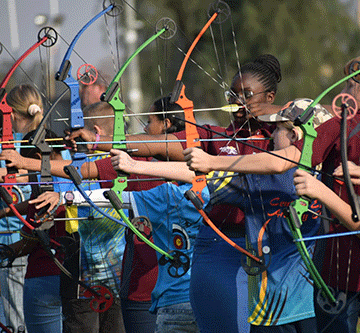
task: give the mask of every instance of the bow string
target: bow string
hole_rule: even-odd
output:
[[[193,102],[185,96],[185,85],[182,81],[184,70],[192,52],[195,48],[200,39],[206,31],[217,18],[224,11],[226,16],[229,12],[223,8],[213,7],[213,13],[210,18],[194,40],[187,52],[182,63],[176,79],[170,102],[178,104],[184,111],[186,138],[186,146],[189,148],[194,147],[199,148],[201,147],[199,134],[195,124],[196,123],[193,111],[194,107]],[[206,175],[202,173],[197,172],[192,182],[192,188],[185,193],[186,198],[191,201],[206,222],[219,236],[236,249],[251,259],[252,263],[248,267],[247,271],[253,271],[255,266],[257,271],[265,270],[263,259],[256,256],[239,246],[218,229],[203,210],[204,201],[201,194],[206,185]],[[218,2],[223,5],[223,2]]]
[[[340,313],[346,304],[346,297],[345,293],[341,292],[335,298],[335,293],[324,281],[314,264],[303,240],[302,234],[300,229],[302,224],[302,215],[308,211],[310,200],[307,198],[300,197],[292,202],[286,211],[287,219],[289,225],[299,252],[316,286],[319,290],[317,297],[317,301],[324,311],[334,314]],[[357,70],[338,81],[328,88],[318,96],[294,122],[295,126],[300,126],[304,134],[304,142],[298,167],[303,170],[309,172],[312,168],[313,143],[317,136],[317,134],[313,124],[315,105],[319,103],[322,98],[333,89],[344,82],[357,75],[360,74],[360,70]]]

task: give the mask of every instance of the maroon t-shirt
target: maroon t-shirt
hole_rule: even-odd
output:
[[[247,139],[242,142],[231,141],[220,135],[202,128],[198,128],[199,137],[206,140],[221,139],[221,141],[201,141],[201,146],[203,150],[212,155],[244,155],[258,153],[262,151],[248,145],[259,147],[268,151],[271,141],[266,139],[271,137],[271,128],[264,124],[264,127],[252,135],[253,140],[250,139],[250,132],[246,129],[240,129],[235,125],[231,125],[226,129],[221,127],[209,125],[203,125],[205,127],[232,137],[236,132],[236,138],[240,138]],[[244,213],[237,207],[235,207],[227,204],[215,205],[208,214],[211,221],[219,228],[223,230],[232,230],[244,233],[245,228]],[[186,132],[182,130],[181,132],[173,133],[178,139],[186,139]],[[183,148],[186,149],[186,142],[182,142]]]
[[[28,257],[28,263],[25,278],[30,278],[46,276],[58,275],[60,274],[60,270],[39,242],[34,248],[31,252]],[[54,226],[50,228],[49,233],[50,239],[57,241],[59,241],[59,238],[66,236],[65,225],[65,220],[61,221],[55,221]],[[34,205],[29,205],[28,212],[26,220],[35,227],[37,225],[31,221],[34,217],[36,210]],[[64,206],[60,206],[57,211],[55,215],[58,218],[65,218],[65,211]],[[55,255],[58,260],[63,264],[64,255],[63,251],[56,251]],[[27,235],[32,235],[32,231],[26,226],[22,226],[21,233]],[[57,248],[56,246],[52,246],[52,248]]]
[[[325,241],[325,251],[321,251],[324,256],[322,266],[321,274],[327,284],[336,289],[353,291],[354,292],[360,291],[360,239],[354,235],[354,236],[339,237],[331,238]],[[312,165],[315,166],[322,162],[323,163],[322,170],[331,175],[334,169],[340,165],[341,161],[340,132],[340,118],[334,117],[317,128],[317,137],[314,141],[313,146]],[[360,152],[360,137],[359,132],[348,140],[348,160],[353,162],[359,166]],[[345,201],[348,202],[348,198],[345,184],[323,174],[322,181],[327,185]],[[330,223],[330,233],[337,233],[349,231],[345,227],[337,223]],[[360,116],[358,113],[352,120],[348,121],[348,135],[360,121]],[[301,151],[303,144],[303,139],[293,144]],[[360,193],[360,186],[355,186],[355,191],[358,196]],[[347,270],[350,262],[350,271]],[[349,280],[347,287],[347,278]]]
[[[126,245],[122,265],[121,298],[140,302],[151,301],[151,293],[156,284],[158,273],[158,266],[157,262],[156,251],[140,240],[128,229],[126,237]],[[110,158],[106,158],[95,161],[99,174],[99,179],[104,180],[117,178],[117,173],[112,167]],[[148,190],[165,182],[163,181],[136,181],[129,182],[126,191],[137,191]],[[127,180],[138,179],[149,179],[149,176],[131,174]],[[151,161],[152,157],[146,158],[135,157],[134,159],[146,161]],[[111,187],[113,183],[101,183],[103,187]],[[150,241],[154,242],[152,236]]]

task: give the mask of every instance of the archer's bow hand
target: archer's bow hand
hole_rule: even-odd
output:
[[[354,185],[360,185],[360,166],[359,166],[354,163],[350,161],[348,161],[348,167],[349,173],[351,177],[351,180]],[[340,164],[334,171],[333,176],[338,177],[343,177],[343,171],[342,164]]]
[[[133,159],[125,152],[121,150],[116,149],[112,149],[110,150],[111,158],[111,162],[113,167],[115,171],[122,171],[126,173],[136,173],[135,166],[136,168],[137,162]]]
[[[82,128],[71,132],[69,131],[65,131],[66,135],[64,139],[69,142],[74,151],[77,151],[77,143],[76,139],[81,138],[83,141],[88,142],[96,142],[96,133],[85,128]],[[93,144],[87,144],[88,151],[89,149],[90,151],[93,146]]]
[[[297,196],[307,197],[312,199],[316,199],[321,200],[321,196],[324,192],[323,183],[314,176],[303,170],[299,169],[295,171],[294,176],[294,183]]]
[[[184,159],[186,162],[190,170],[195,171],[204,172],[202,173],[207,173],[213,170],[211,160],[213,157],[205,152],[201,149],[197,148],[188,148],[183,151]]]
[[[60,198],[60,193],[48,191],[43,193],[36,198],[29,201],[30,204],[36,204],[35,209],[39,210],[48,205],[47,210],[45,210],[49,213],[52,213],[53,209],[58,206]]]
[[[7,161],[6,167],[14,167],[18,169],[27,169],[27,164],[26,160],[32,160],[29,158],[25,158],[21,156],[18,152],[12,149],[7,149],[3,151],[2,151],[0,155],[0,160],[4,160]]]

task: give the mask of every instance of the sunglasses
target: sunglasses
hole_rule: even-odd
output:
[[[230,90],[224,92],[226,101],[230,104],[233,104],[239,101],[242,103],[256,95],[268,92],[268,90],[263,91],[256,93],[250,90],[245,90],[241,93],[238,93],[238,94]]]

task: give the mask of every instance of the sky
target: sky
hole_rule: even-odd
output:
[[[47,48],[41,46],[27,57],[21,64],[21,68],[14,73],[14,77],[10,82],[10,86],[31,80],[35,86],[39,88],[43,86],[45,74],[50,73],[50,77],[54,77],[71,42],[75,36],[87,22],[103,10],[103,0],[0,0],[1,9],[0,14],[0,43],[4,46],[0,56],[0,76],[3,77],[19,57],[34,44],[38,41],[38,32],[45,26],[52,26],[58,32],[58,39],[54,46]],[[103,15],[86,29],[77,42],[70,59],[72,66],[72,76],[76,78],[78,68],[85,63],[93,65],[100,71],[108,75],[111,81],[128,55],[124,52],[125,39],[124,18],[126,12],[120,17],[115,18],[107,15]],[[141,90],[135,89],[129,89],[129,96],[132,110],[139,112],[139,106],[142,100]],[[52,83],[47,94],[47,98],[52,101],[64,90],[64,85],[51,79]],[[42,69],[33,65],[39,63],[39,59],[44,60]],[[139,43],[136,38],[132,40],[135,46]],[[109,0],[105,0],[105,7],[110,4]],[[41,21],[41,17],[46,17],[46,22]],[[118,23],[122,21],[122,27]]]
[[[95,0],[0,0],[1,5],[0,18],[1,25],[0,34],[0,41],[11,54],[16,59],[22,55],[28,48],[36,42],[38,33],[43,26],[53,26],[60,36],[55,45],[47,50],[41,49],[42,56],[46,56],[46,52],[50,52],[52,58],[51,63],[53,70],[57,71],[59,66],[68,46],[66,45],[74,38],[76,33],[93,17],[102,10],[102,1]],[[111,54],[111,47],[105,32],[105,19],[101,17],[85,31],[77,43],[75,49],[86,62],[98,67],[104,64],[104,58]],[[39,52],[35,51],[34,53],[24,60],[23,65],[24,69],[32,68],[33,62],[39,60]],[[6,51],[3,51],[0,56],[0,63],[2,66],[10,66],[14,62]],[[77,55],[73,54],[71,60],[75,71],[83,62]],[[114,33],[113,19],[108,17],[110,35],[110,39],[113,45],[115,40]],[[45,15],[48,19],[47,23],[39,26],[35,24],[35,18],[39,15]]]

